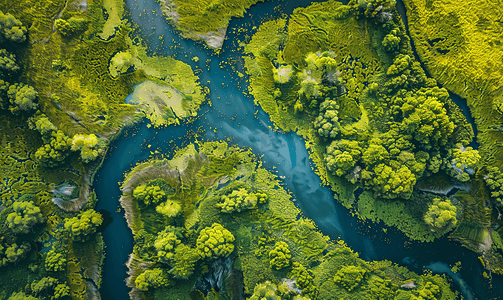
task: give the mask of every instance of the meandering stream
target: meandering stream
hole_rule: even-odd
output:
[[[118,182],[123,179],[123,174],[138,162],[148,159],[150,152],[158,148],[168,154],[175,145],[181,146],[188,130],[205,129],[204,138],[211,140],[230,139],[232,144],[251,148],[255,154],[262,156],[266,168],[284,177],[285,186],[295,195],[295,200],[305,216],[314,220],[322,232],[334,239],[340,237],[363,258],[369,260],[380,260],[387,259],[396,263],[406,263],[413,271],[422,272],[423,266],[439,261],[451,265],[458,261],[462,261],[461,276],[477,298],[484,299],[503,293],[503,280],[493,281],[494,286],[499,285],[499,291],[490,291],[482,276],[482,267],[475,254],[444,238],[433,243],[420,243],[412,242],[397,230],[389,229],[384,233],[381,225],[359,223],[347,210],[335,201],[329,187],[321,187],[321,181],[311,168],[312,164],[302,139],[294,133],[276,132],[270,129],[273,125],[265,112],[253,104],[253,100],[242,93],[247,87],[245,80],[234,75],[228,63],[221,68],[219,62],[228,61],[241,72],[244,64],[238,51],[238,37],[232,33],[233,29],[258,27],[264,18],[278,17],[282,13],[291,13],[294,7],[310,5],[311,0],[293,1],[270,1],[253,6],[243,19],[232,19],[222,53],[218,56],[214,56],[200,44],[180,38],[164,20],[159,6],[152,0],[139,1],[125,0],[131,13],[130,17],[140,28],[154,52],[163,55],[172,55],[200,70],[200,82],[210,88],[212,106],[206,105],[202,107],[200,118],[193,123],[159,130],[148,129],[145,122],[133,129],[129,129],[113,143],[101,168],[96,175],[94,187],[99,199],[97,210],[109,211],[112,221],[103,233],[107,248],[101,289],[102,299],[128,299],[128,289],[124,282],[127,269],[124,264],[132,251],[133,239],[119,206],[120,192]],[[461,288],[466,299],[470,299],[472,293],[469,288]],[[195,56],[200,59],[197,63],[190,59]],[[211,59],[208,71],[205,61]],[[159,36],[164,36],[164,45],[160,41]],[[281,9],[273,9],[279,5]]]

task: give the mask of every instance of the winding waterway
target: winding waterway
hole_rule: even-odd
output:
[[[460,276],[473,291],[466,287],[461,289],[466,299],[474,299],[472,295],[482,300],[503,294],[503,279],[493,279],[494,290],[482,278],[482,267],[475,254],[444,238],[433,243],[421,243],[411,242],[402,233],[390,228],[385,235],[382,225],[362,224],[343,207],[334,200],[333,194],[328,187],[321,187],[321,181],[311,168],[312,164],[302,139],[294,133],[282,133],[271,130],[272,124],[267,114],[254,104],[252,99],[242,93],[247,87],[246,79],[235,76],[230,64],[242,72],[244,62],[237,50],[240,37],[232,33],[233,29],[258,27],[264,19],[278,17],[283,13],[291,13],[295,7],[309,5],[312,0],[292,1],[270,1],[253,6],[243,19],[232,19],[222,53],[218,56],[214,56],[200,44],[180,38],[164,20],[160,9],[154,0],[136,1],[126,0],[131,19],[137,24],[154,52],[159,55],[173,55],[200,71],[200,83],[209,87],[212,106],[203,105],[199,119],[192,123],[160,130],[148,129],[145,121],[135,128],[127,130],[113,143],[101,168],[96,175],[94,187],[99,199],[97,210],[109,213],[112,221],[103,233],[107,247],[101,291],[102,299],[128,299],[128,289],[125,285],[126,271],[125,262],[132,251],[133,239],[119,206],[120,192],[118,182],[123,179],[123,174],[138,162],[146,160],[155,148],[169,154],[175,145],[181,146],[189,130],[205,129],[204,138],[210,140],[230,139],[231,143],[244,147],[250,147],[255,154],[262,156],[266,168],[284,177],[285,187],[291,191],[297,204],[305,216],[314,220],[322,232],[334,239],[340,237],[363,258],[369,260],[380,260],[387,259],[396,263],[404,263],[414,271],[421,272],[427,264],[441,273],[445,270],[439,262],[451,265],[458,261],[462,262]],[[221,60],[231,62],[220,67]],[[195,56],[200,59],[197,63],[190,59]],[[206,59],[212,59],[207,70]],[[164,44],[158,37],[164,35]]]

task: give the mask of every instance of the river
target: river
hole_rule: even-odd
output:
[[[483,270],[475,254],[444,238],[433,243],[421,243],[411,242],[401,233],[391,228],[384,234],[381,225],[362,224],[335,200],[329,188],[321,186],[321,180],[311,169],[312,164],[302,139],[294,133],[282,133],[271,130],[272,124],[267,114],[260,107],[253,105],[253,99],[243,93],[247,88],[246,78],[235,76],[229,64],[219,65],[219,61],[228,61],[241,72],[244,64],[237,49],[239,37],[232,33],[233,29],[258,27],[264,19],[279,17],[283,13],[289,14],[297,6],[307,6],[313,1],[270,1],[253,6],[243,19],[232,19],[222,53],[216,56],[200,44],[179,37],[165,21],[158,5],[152,0],[139,1],[125,0],[132,20],[139,25],[142,34],[157,55],[173,55],[200,71],[200,82],[210,89],[212,106],[204,105],[197,120],[193,123],[159,130],[147,128],[147,121],[125,131],[122,136],[114,141],[101,168],[96,174],[94,186],[99,199],[97,210],[108,213],[112,219],[103,234],[107,247],[101,290],[102,299],[128,299],[128,289],[124,282],[127,269],[124,264],[132,251],[133,239],[118,202],[120,196],[119,181],[123,180],[123,174],[138,162],[146,160],[155,148],[169,154],[175,145],[181,146],[188,131],[205,128],[204,139],[219,140],[229,138],[232,144],[251,148],[256,155],[263,155],[262,159],[266,168],[284,177],[285,186],[295,195],[295,202],[306,217],[313,219],[323,233],[334,239],[340,237],[365,260],[380,260],[387,259],[396,263],[407,263],[412,270],[422,272],[423,266],[439,261],[452,265],[458,261],[462,261],[461,276],[479,299],[485,299],[496,294],[488,288],[481,275]],[[462,292],[468,300],[472,292],[466,287]],[[206,67],[206,59],[211,59],[209,71]],[[200,59],[197,63],[190,59],[195,56]],[[158,38],[164,34],[164,45]]]

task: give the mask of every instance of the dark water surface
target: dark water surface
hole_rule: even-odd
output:
[[[222,52],[218,57],[198,43],[180,38],[164,20],[160,9],[154,0],[136,1],[126,0],[133,21],[138,25],[153,51],[159,55],[173,55],[200,71],[200,82],[211,89],[212,106],[202,106],[201,117],[192,124],[166,128],[161,130],[148,129],[145,122],[133,129],[128,130],[113,143],[101,168],[96,175],[94,187],[99,199],[97,210],[109,211],[113,220],[103,233],[107,248],[101,289],[102,299],[128,299],[128,289],[124,283],[127,269],[124,264],[132,250],[133,241],[131,232],[119,208],[120,191],[118,182],[123,180],[123,174],[138,162],[148,159],[150,152],[160,148],[162,152],[169,153],[175,145],[182,146],[186,133],[191,130],[205,129],[204,139],[219,140],[230,138],[231,143],[244,147],[250,147],[254,153],[262,157],[266,168],[284,177],[285,187],[291,191],[297,204],[305,216],[314,220],[322,232],[334,239],[340,237],[365,260],[380,260],[387,259],[396,263],[407,263],[412,270],[422,273],[423,266],[439,261],[451,265],[458,261],[462,261],[461,276],[473,290],[478,299],[496,297],[495,291],[491,291],[481,277],[482,267],[475,254],[446,239],[442,239],[433,243],[421,243],[411,242],[401,233],[391,228],[384,234],[382,225],[362,224],[335,200],[329,188],[321,186],[321,181],[311,168],[312,164],[302,139],[294,133],[282,133],[271,130],[272,124],[267,114],[260,107],[253,105],[253,99],[242,94],[247,87],[246,79],[241,79],[232,73],[231,65],[243,74],[244,61],[237,49],[239,40],[243,38],[232,33],[233,29],[258,27],[264,19],[276,18],[282,13],[291,13],[295,7],[309,5],[313,1],[270,1],[253,6],[244,18],[232,20]],[[468,288],[464,288],[463,294],[468,299],[472,299]],[[206,66],[206,59],[211,59],[209,72]],[[194,55],[200,59],[197,63],[191,60]],[[158,38],[164,34],[164,45]],[[229,62],[220,68],[219,63],[224,61]],[[503,282],[498,293],[503,294]],[[246,33],[250,36],[255,32],[250,30]]]

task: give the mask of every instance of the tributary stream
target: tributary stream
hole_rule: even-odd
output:
[[[239,37],[232,33],[234,29],[247,28],[249,36],[253,33],[252,26],[258,26],[264,20],[278,17],[283,13],[290,14],[295,7],[307,6],[313,1],[269,1],[253,6],[243,18],[232,19],[221,55],[215,56],[200,44],[179,37],[165,21],[159,6],[154,0],[126,0],[131,20],[138,25],[150,47],[159,55],[173,55],[200,71],[200,82],[209,88],[212,106],[204,105],[199,113],[200,117],[194,123],[160,129],[147,128],[148,121],[126,131],[113,143],[101,168],[96,174],[94,186],[99,200],[96,210],[108,212],[112,220],[103,233],[107,247],[101,290],[102,299],[113,300],[125,300],[129,298],[125,281],[127,268],[125,264],[133,247],[133,239],[119,204],[120,191],[118,182],[122,181],[124,173],[137,163],[148,159],[152,150],[159,149],[165,153],[170,153],[175,145],[181,146],[188,131],[197,131],[199,127],[205,130],[202,138],[210,140],[223,140],[229,138],[231,143],[244,147],[250,147],[254,153],[262,157],[265,167],[283,178],[284,186],[292,192],[294,200],[305,216],[314,220],[322,232],[334,239],[340,237],[365,260],[388,260],[400,264],[404,264],[412,270],[421,273],[426,265],[441,273],[446,271],[446,266],[461,261],[462,267],[459,273],[463,281],[455,280],[453,287],[461,291],[466,299],[489,299],[503,295],[503,278],[493,278],[492,289],[482,276],[482,267],[476,254],[445,238],[431,243],[412,242],[400,232],[391,228],[384,232],[384,226],[371,223],[363,224],[349,214],[348,210],[334,200],[333,193],[329,188],[321,185],[321,181],[311,168],[312,164],[303,140],[294,133],[284,133],[272,130],[273,125],[265,112],[253,103],[253,99],[243,93],[247,88],[246,77],[240,79],[230,68],[231,64],[242,73],[244,62],[237,50]],[[206,59],[211,59],[209,71],[206,66]],[[219,63],[224,61],[230,62],[221,68]],[[195,56],[200,59],[197,63],[190,59]],[[162,45],[160,36],[165,37]],[[436,262],[444,263],[431,265]]]

